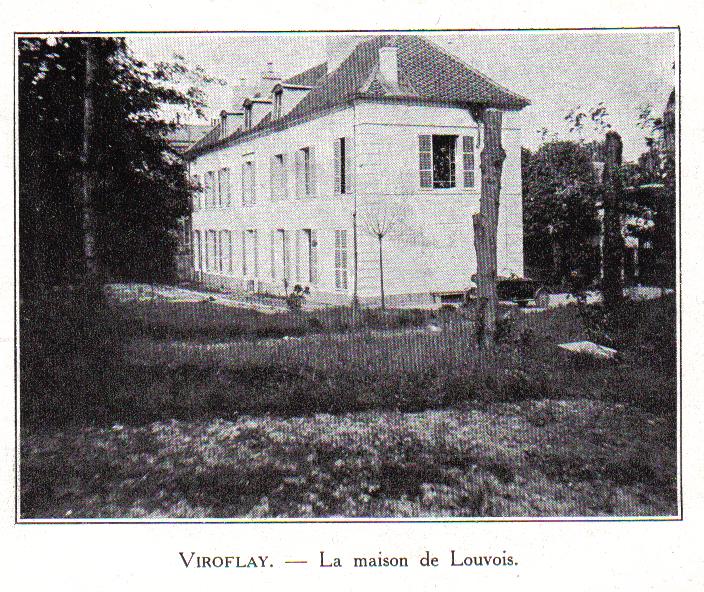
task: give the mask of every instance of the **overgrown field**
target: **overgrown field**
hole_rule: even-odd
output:
[[[111,427],[55,431],[50,434],[30,435],[23,442],[23,501],[25,516],[82,517],[278,517],[547,516],[666,515],[676,513],[676,463],[674,434],[668,418],[618,404],[582,400],[562,401],[548,400],[414,413],[382,412],[333,415],[321,414],[284,419],[264,416],[222,420],[156,422],[139,427],[115,425]]]
[[[268,315],[198,303],[132,305],[117,308],[63,301],[34,309],[27,305],[21,322],[22,512],[24,517],[137,516],[334,516],[459,515],[466,516],[607,515],[656,515],[676,513],[676,352],[674,299],[629,304],[608,316],[597,308],[568,308],[535,314],[510,313],[501,321],[497,351],[479,355],[470,311],[365,312],[353,319],[346,309]],[[560,352],[558,342],[589,338],[618,349],[618,359],[606,362]]]

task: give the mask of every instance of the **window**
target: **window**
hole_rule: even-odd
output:
[[[420,184],[422,188],[452,188],[456,186],[455,171],[455,148],[457,141],[457,135],[420,135],[419,140],[419,160]]]
[[[194,175],[193,178],[194,191],[193,192],[192,207],[194,211],[201,208],[201,193],[202,189],[200,185],[200,179],[199,175]]]
[[[278,155],[274,155],[271,160],[271,197],[272,201],[286,198],[287,189],[286,184],[285,157],[282,153]]]
[[[335,230],[335,285],[336,289],[343,290],[347,289],[347,230]]]
[[[289,241],[289,233],[283,229],[278,229],[272,232],[272,278],[280,278],[284,280],[290,280],[291,276],[291,262]]]
[[[195,230],[193,233],[193,262],[194,270],[199,271],[201,270],[201,258],[202,254],[201,239],[201,234],[199,230]]]
[[[251,129],[252,125],[252,107],[251,105],[247,105],[244,109],[244,124],[245,130],[247,130]]]
[[[231,232],[227,230],[220,231],[219,252],[220,261],[219,264],[219,269],[221,273],[232,274],[233,270],[232,251],[232,237]]]
[[[209,245],[208,260],[210,264],[209,269],[212,271],[217,272],[219,267],[218,246],[218,236],[216,230],[209,230],[208,234],[210,238]]]
[[[272,119],[279,119],[282,115],[282,94],[283,94],[282,90],[278,90],[278,91],[274,93],[273,110]]]
[[[210,171],[204,175],[205,184],[204,207],[206,208],[213,207],[215,204],[215,202],[214,172]]]
[[[246,161],[242,167],[242,204],[246,206],[254,204],[256,200],[255,189],[255,166],[253,161]]]
[[[352,145],[351,138],[339,138],[334,141],[335,193],[340,194],[347,194],[352,192]]]
[[[312,147],[306,147],[297,151],[296,156],[296,185],[298,197],[306,197],[313,196],[315,192],[314,155]]]
[[[243,275],[257,278],[258,274],[257,260],[258,262],[257,249],[257,230],[249,230],[243,231]]]
[[[204,250],[204,267],[206,271],[210,270],[209,251],[210,253],[210,234],[208,230],[204,230],[204,237],[205,241]]]
[[[231,197],[230,174],[229,168],[224,168],[218,171],[218,190],[219,200],[218,205],[221,207],[231,207]]]
[[[317,231],[305,228],[302,232],[302,247],[303,251],[302,256],[303,263],[302,270],[303,281],[312,284],[317,283]]]

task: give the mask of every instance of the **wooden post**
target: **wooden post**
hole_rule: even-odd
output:
[[[92,153],[92,139],[94,128],[94,92],[96,65],[94,39],[84,39],[85,57],[83,140],[81,159],[82,164],[81,215],[83,238],[83,247],[85,270],[85,276],[84,281],[86,285],[95,286],[98,280],[98,265],[95,245],[96,239],[96,227],[95,210],[93,201],[94,177],[94,159]]]
[[[604,212],[604,233],[602,259],[603,269],[603,283],[602,287],[605,307],[612,307],[620,302],[623,296],[623,260],[624,242],[621,224],[621,186],[618,174],[622,158],[622,140],[618,133],[611,131],[606,134],[606,157],[603,180],[604,184],[604,196],[603,200]]]
[[[480,116],[484,129],[484,147],[481,153],[481,179],[480,212],[473,215],[474,243],[477,256],[477,272],[476,276],[477,292],[477,306],[476,317],[479,345],[483,350],[493,346],[496,327],[498,300],[496,287],[497,277],[497,236],[502,169],[506,154],[501,145],[502,112],[494,108],[487,108],[481,112]]]

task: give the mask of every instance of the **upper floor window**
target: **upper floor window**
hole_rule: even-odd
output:
[[[255,185],[255,165],[253,160],[248,160],[242,164],[242,205],[252,205],[256,202]]]
[[[230,168],[224,168],[218,171],[218,190],[219,200],[218,205],[222,207],[227,207],[231,206],[231,195],[230,172]]]
[[[347,194],[352,192],[352,143],[351,138],[339,138],[334,141],[334,149],[335,193],[342,194]]]
[[[285,165],[285,155],[283,154],[273,155],[271,159],[271,200],[277,200],[285,198],[287,193],[287,185]]]
[[[194,188],[192,200],[192,209],[197,210],[201,208],[201,192],[200,179],[199,175],[193,175],[193,182]]]
[[[296,184],[298,197],[311,196],[315,195],[314,151],[312,147],[306,147],[297,151],[296,156]]]
[[[215,175],[213,171],[210,171],[204,174],[204,186],[205,191],[204,200],[204,207],[207,208],[215,206]]]
[[[432,188],[436,189],[453,188],[457,187],[456,172],[456,154],[458,142],[458,135],[420,135],[419,140],[419,162],[420,184],[421,188]],[[463,136],[461,145],[462,155],[463,187],[468,188],[474,187],[475,179],[474,138],[470,136]]]

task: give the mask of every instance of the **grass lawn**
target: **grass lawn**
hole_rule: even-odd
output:
[[[501,343],[491,355],[479,356],[471,317],[461,312],[367,314],[368,322],[352,330],[337,321],[349,313],[339,310],[326,318],[289,313],[266,315],[229,309],[201,317],[190,308],[126,308],[91,311],[63,307],[50,316],[21,311],[21,511],[24,518],[106,517],[517,516],[668,515],[676,514],[676,355],[674,298],[627,305],[605,324],[594,309],[582,314],[574,307],[533,315],[515,315],[502,323]],[[620,352],[615,362],[561,353],[555,344],[597,335]],[[307,328],[297,335],[289,331],[303,322]],[[439,329],[427,329],[429,318]]]
[[[61,431],[23,438],[23,501],[26,517],[183,517],[466,516],[622,516],[671,515],[676,513],[676,445],[669,418],[619,404],[582,400],[561,401],[545,400],[409,413],[382,412],[283,418],[243,416],[233,420],[156,422],[138,427],[120,426]]]

